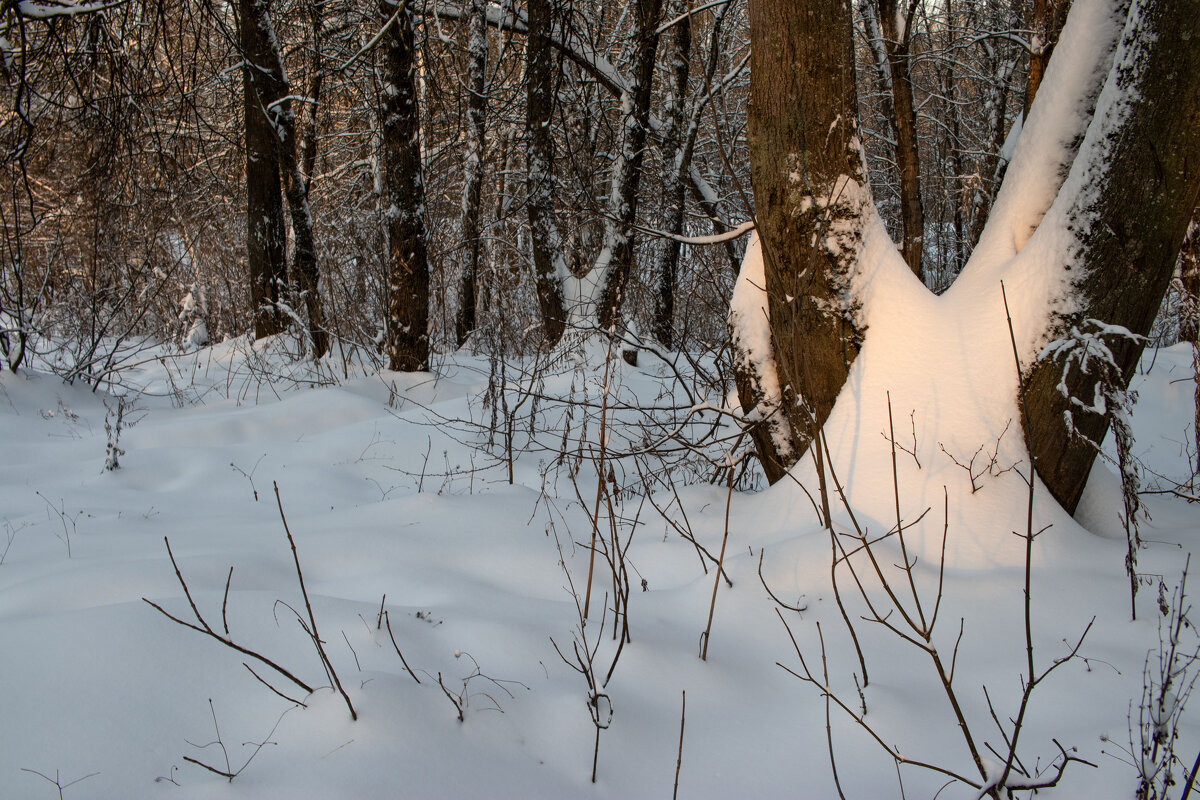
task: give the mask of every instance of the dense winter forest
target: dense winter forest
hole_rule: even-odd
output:
[[[0,0],[0,676],[0,793],[6,796],[491,797],[1188,797],[1200,768],[1200,725],[1187,703],[1200,671],[1187,579],[1200,513],[1200,0]]]

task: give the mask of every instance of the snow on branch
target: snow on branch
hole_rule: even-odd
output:
[[[19,14],[25,18],[46,20],[57,17],[72,16],[95,13],[110,8],[121,5],[127,0],[95,0],[91,2],[77,2],[77,0],[53,0],[38,2],[31,0],[20,0],[16,4],[16,8]]]

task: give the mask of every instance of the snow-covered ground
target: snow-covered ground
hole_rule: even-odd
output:
[[[685,691],[679,797],[834,797],[823,694],[775,664],[803,671],[771,595],[805,610],[781,612],[811,668],[821,675],[820,624],[832,689],[854,710],[861,710],[859,663],[830,587],[831,543],[804,491],[791,481],[758,493],[733,492],[680,475],[678,497],[660,489],[653,499],[710,552],[719,553],[728,514],[727,584],[717,596],[707,661],[698,658],[715,578],[696,548],[635,494],[632,465],[618,463],[620,533],[630,536],[630,636],[606,688],[612,723],[600,735],[596,784],[590,783],[595,738],[586,679],[563,660],[582,631],[567,576],[584,593],[597,468],[585,458],[575,481],[551,451],[561,439],[563,406],[542,399],[541,447],[517,456],[513,484],[484,427],[488,362],[457,356],[432,375],[367,374],[309,388],[277,360],[247,358],[245,345],[226,343],[187,357],[149,362],[124,374],[130,390],[117,471],[104,469],[116,398],[28,370],[0,380],[0,797],[54,797],[58,779],[67,798],[670,797],[674,788]],[[987,375],[1014,372],[993,346],[969,352],[946,327],[923,380],[880,315],[830,429],[834,466],[862,526],[879,536],[896,522],[885,391],[890,391],[898,451],[898,495],[916,587],[928,614],[936,599],[942,533],[947,539],[941,607],[933,641],[954,673],[952,682],[975,741],[1005,749],[983,690],[1010,731],[1026,664],[1023,600],[1027,462],[1011,397],[995,397]],[[1146,495],[1138,618],[1131,622],[1119,484],[1108,466],[1097,465],[1077,524],[1055,507],[1038,485],[1033,553],[1031,636],[1039,671],[1067,653],[1095,618],[1078,654],[1037,688],[1020,734],[1019,755],[1031,772],[1059,756],[1054,739],[1094,765],[1070,764],[1056,797],[1124,798],[1137,786],[1128,749],[1141,743],[1137,724],[1147,652],[1158,652],[1159,580],[1170,597],[1200,528],[1198,508],[1170,495]],[[866,722],[903,755],[978,778],[930,657],[859,615],[867,612],[844,566],[838,581],[867,660]],[[1190,350],[1148,352],[1136,383],[1138,456],[1154,471],[1177,481],[1187,479],[1192,395]],[[831,742],[847,797],[900,797],[894,763],[853,721],[833,708]],[[592,358],[580,368],[551,370],[543,393],[593,401],[586,432],[578,410],[570,435],[598,451],[603,360]],[[166,538],[202,617],[220,634],[275,661],[317,689],[308,696],[270,668],[169,620],[142,599],[195,623],[167,552]],[[686,406],[713,398],[661,396],[663,365],[644,353],[640,368],[612,361],[619,398]],[[273,488],[277,484],[324,646],[359,716],[353,722],[297,618],[308,619]],[[602,679],[613,657],[610,573],[598,560],[588,641]],[[909,610],[913,595],[894,536],[876,546],[886,575]],[[908,797],[931,797],[948,778],[906,766],[899,771]],[[1200,728],[1185,714],[1178,751],[1189,767],[1200,744]],[[227,769],[213,716],[235,777],[232,783],[184,758]],[[245,661],[282,692],[307,704],[303,709],[271,692],[241,664]],[[411,676],[378,622],[382,602]],[[518,413],[517,445],[527,445],[529,400]],[[795,477],[816,497],[815,471],[803,464]],[[911,315],[938,325],[934,297]],[[939,797],[973,797],[976,791],[955,783]],[[981,445],[974,484],[963,467]],[[882,601],[878,583],[860,572],[874,601]],[[850,521],[834,495],[841,530]]]

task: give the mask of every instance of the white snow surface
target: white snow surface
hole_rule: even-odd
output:
[[[120,470],[104,471],[106,396],[35,371],[0,376],[0,675],[0,796],[37,798],[56,792],[36,771],[67,784],[66,798],[630,798],[671,796],[679,743],[681,692],[687,692],[679,797],[834,797],[821,694],[775,665],[800,666],[757,571],[777,596],[806,610],[783,611],[810,665],[821,663],[816,623],[824,633],[832,685],[854,708],[856,660],[829,587],[829,539],[794,483],[732,497],[726,566],[735,586],[720,586],[707,662],[696,657],[714,586],[692,547],[645,505],[628,554],[637,575],[629,615],[632,637],[607,688],[614,718],[600,738],[597,784],[590,783],[593,735],[584,680],[557,657],[550,637],[568,652],[577,616],[548,524],[557,531],[575,586],[584,586],[590,528],[564,470],[538,473],[552,455],[535,452],[517,458],[514,485],[482,448],[484,434],[445,420],[480,419],[487,361],[458,356],[433,375],[384,373],[303,389],[309,371],[230,342],[126,371],[128,400]],[[1014,412],[1013,370],[998,292],[955,306],[917,291],[902,265],[878,270],[865,290],[869,338],[829,427],[834,464],[862,524],[881,534],[894,520],[885,392],[890,390],[897,440],[919,456],[898,455],[902,515],[910,523],[928,504],[934,510],[909,532],[919,590],[932,600],[945,485],[950,507],[942,620],[934,641],[948,653],[964,620],[954,680],[978,738],[1000,744],[981,690],[986,685],[1002,719],[1014,713],[1024,657],[1021,542],[1010,531],[1024,529],[1026,459],[1015,421],[1001,442],[998,464],[1016,471],[979,477],[977,492],[938,445],[965,462],[980,445],[988,452]],[[1037,690],[1021,740],[1024,762],[1045,764],[1056,755],[1053,736],[1099,767],[1072,765],[1056,797],[1121,798],[1131,795],[1136,777],[1121,759],[1131,701],[1136,712],[1146,651],[1157,644],[1153,587],[1143,587],[1137,622],[1130,622],[1117,479],[1100,464],[1076,524],[1037,490],[1034,524],[1053,524],[1033,548],[1033,632],[1037,663],[1046,666],[1097,617],[1081,653]],[[929,658],[876,627],[858,623],[872,679],[865,692],[870,723],[907,755],[973,773]],[[321,634],[360,717],[356,723],[329,687],[307,696],[271,677],[309,707],[292,709],[243,669],[244,656],[160,616],[141,597],[191,619],[162,540],[167,537],[200,611],[220,631],[227,571],[233,566],[226,613],[231,636],[323,688],[330,684],[286,603],[305,614],[271,483],[277,481]],[[1148,354],[1136,385],[1138,456],[1160,474],[1185,478],[1191,414],[1190,354],[1174,348]],[[1198,531],[1194,506],[1153,494],[1138,566],[1174,585]],[[834,708],[834,750],[848,797],[899,797],[892,761]],[[724,529],[726,490],[699,482],[678,494],[698,540],[715,554]],[[615,360],[614,397],[655,401],[666,371],[645,354],[639,369]],[[183,758],[223,766],[209,705],[211,699],[234,770],[265,738],[269,743],[231,784]],[[932,797],[944,779],[904,767],[907,797]],[[377,617],[383,595],[393,631],[420,684],[405,671]],[[463,723],[436,680],[458,693],[476,665],[486,677],[470,678]],[[582,369],[595,401],[604,370],[593,350]],[[1200,744],[1200,732],[1186,716],[1180,746],[1186,760]],[[547,378],[545,393],[568,396],[569,372]],[[585,462],[578,481],[584,498],[595,492],[595,470]],[[843,572],[842,591],[852,615],[864,612]],[[973,797],[960,783],[939,796]],[[796,475],[815,494],[809,466]],[[609,581],[597,579],[597,607]]]

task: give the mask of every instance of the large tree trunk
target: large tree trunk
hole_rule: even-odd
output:
[[[751,0],[749,7],[752,53],[748,130],[758,234],[762,249],[767,312],[776,376],[752,374],[763,354],[746,351],[764,338],[751,336],[744,328],[761,323],[749,312],[734,320],[734,344],[739,347],[739,393],[744,410],[764,417],[785,414],[791,435],[756,436],[767,479],[776,480],[794,463],[828,416],[858,353],[862,332],[848,282],[861,245],[863,222],[871,201],[858,140],[851,11],[843,0],[813,0],[799,8],[789,0]],[[779,396],[769,396],[776,384]]]
[[[286,284],[286,234],[279,164],[275,148],[275,135],[255,86],[253,65],[265,63],[265,45],[254,22],[252,0],[240,0],[240,42],[244,58],[243,75],[247,206],[246,211],[246,243],[254,337],[259,339],[280,333],[286,328],[287,321],[279,306],[282,291]],[[269,80],[269,76],[260,74],[259,80]]]
[[[486,0],[471,0],[468,53],[468,118],[461,223],[464,252],[460,281],[459,298],[460,304],[456,321],[456,338],[458,346],[462,347],[476,327],[477,279],[481,254],[480,222],[483,172],[482,164],[486,130],[486,76],[488,60],[488,40]]]
[[[400,0],[399,5],[389,0],[380,0],[379,12],[386,25],[384,40],[384,77],[381,127],[383,174],[383,202],[388,236],[388,318],[387,345],[391,370],[416,371],[427,369],[429,357],[428,317],[429,313],[429,278],[424,213],[424,189],[420,139],[420,116],[416,84],[417,63],[412,9],[409,0]]]
[[[565,328],[565,315],[562,284],[568,274],[563,258],[554,209],[555,182],[553,173],[554,155],[550,127],[553,114],[553,61],[551,48],[552,0],[528,0],[527,73],[527,119],[528,155],[527,205],[531,232],[530,240],[535,269],[535,278],[546,344],[551,348],[560,340]]]
[[[1068,294],[1053,315],[1049,339],[1072,340],[1080,348],[1087,333],[1093,333],[1090,369],[1066,368],[1060,358],[1042,357],[1028,371],[1026,380],[1027,440],[1039,474],[1059,503],[1074,512],[1097,451],[1091,443],[1103,441],[1110,417],[1087,409],[1112,404],[1112,388],[1123,392],[1141,354],[1144,340],[1136,337],[1148,332],[1169,282],[1200,187],[1200,46],[1200,3],[1195,0],[1146,0],[1134,3],[1106,89],[1067,183],[1073,191],[1063,226],[1071,232]],[[1112,370],[1105,370],[1100,340],[1112,354]],[[1135,336],[1109,332],[1118,325]],[[1070,417],[1074,432],[1063,421]]]

